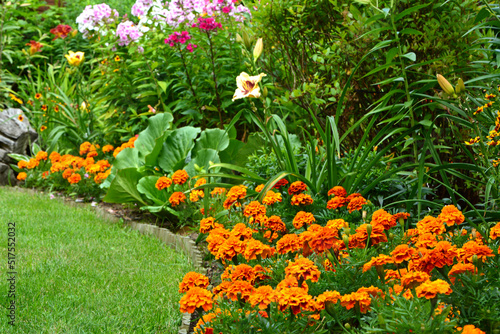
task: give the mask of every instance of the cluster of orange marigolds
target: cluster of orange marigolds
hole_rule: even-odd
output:
[[[44,151],[39,151],[36,156],[28,160],[20,160],[18,163],[18,168],[25,171],[20,172],[17,177],[18,180],[23,181],[28,177],[28,172],[39,167],[46,169],[42,174],[42,178],[46,179],[51,175],[61,174],[63,179],[67,180],[68,184],[77,184],[82,180],[82,176],[88,178],[92,177],[96,184],[102,183],[109,175],[111,171],[111,163],[106,159],[96,160],[99,155],[99,149],[104,155],[112,151],[114,158],[121,151],[128,147],[134,147],[134,143],[137,137],[132,137],[129,141],[114,149],[113,145],[106,145],[101,148],[98,144],[92,144],[89,142],[85,142],[80,145],[79,153],[80,157],[69,154],[62,155],[55,151],[51,152],[50,155]]]
[[[283,200],[281,192],[272,190],[266,193],[261,203],[254,201],[245,204],[246,186],[234,186],[225,195],[224,208],[231,210],[231,218],[234,222],[239,214],[240,222],[230,227],[219,223],[212,217],[203,218],[200,223],[200,232],[207,235],[208,250],[226,266],[220,284],[207,291],[210,284],[208,277],[195,272],[188,273],[180,283],[179,291],[186,294],[180,300],[180,312],[204,314],[199,320],[195,333],[211,333],[217,317],[225,313],[218,307],[221,301],[244,303],[267,318],[272,307],[277,307],[278,311],[308,316],[311,321],[318,321],[327,313],[320,313],[337,303],[348,310],[353,309],[366,314],[374,299],[389,303],[398,294],[407,299],[416,298],[435,299],[439,294],[453,294],[453,285],[460,281],[459,274],[481,275],[480,266],[496,253],[489,247],[500,235],[500,223],[490,229],[489,239],[474,230],[470,231],[456,227],[464,222],[464,215],[453,205],[445,206],[437,217],[427,216],[418,222],[415,228],[404,231],[403,241],[387,254],[380,254],[363,265],[363,272],[375,269],[384,289],[374,286],[364,287],[343,295],[336,291],[327,291],[315,296],[309,295],[309,285],[318,282],[321,276],[351,265],[350,260],[350,251],[356,248],[364,249],[388,241],[391,237],[391,229],[399,224],[404,228],[404,220],[410,216],[406,213],[391,214],[382,209],[374,211],[370,222],[353,228],[343,219],[328,220],[324,226],[317,224],[314,214],[300,210],[293,219],[294,231],[289,231],[279,215],[265,215],[272,205]],[[367,202],[360,194],[352,194],[348,196],[344,188],[336,186],[327,194],[334,197],[327,204],[328,209],[334,210],[344,207],[350,212],[363,209]],[[292,205],[308,206],[314,200],[305,193],[307,186],[298,180],[288,187]],[[263,260],[268,258],[277,261],[289,259],[285,271],[285,278],[276,284],[272,284],[273,268],[262,266]],[[485,333],[471,324],[456,330],[462,333]],[[452,236],[468,235],[468,241],[460,247],[453,243]],[[432,272],[435,267],[442,272],[446,269],[447,280],[434,279]],[[282,180],[274,187],[279,189],[287,184],[287,180]],[[262,185],[255,188],[259,192],[263,189]]]

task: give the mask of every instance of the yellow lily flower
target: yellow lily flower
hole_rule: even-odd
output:
[[[266,74],[262,73],[256,76],[249,76],[247,73],[243,72],[236,78],[237,84],[237,88],[233,96],[233,101],[240,98],[251,97],[256,98],[260,97],[260,89],[258,84],[261,80],[263,76],[266,76]]]
[[[84,60],[84,52],[76,52],[69,51],[69,54],[65,55],[65,57],[68,61],[68,63],[72,66],[79,66]]]

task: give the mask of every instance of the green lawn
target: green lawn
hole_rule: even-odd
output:
[[[186,272],[193,270],[185,255],[175,252],[155,239],[102,220],[95,215],[90,207],[74,207],[63,204],[59,199],[50,200],[47,194],[33,194],[0,187],[0,304],[2,309],[0,323],[0,333],[176,333],[180,322],[178,284]],[[16,262],[17,279],[16,284],[16,323],[14,327],[8,324],[6,307],[8,303],[7,256],[8,222],[15,222]]]

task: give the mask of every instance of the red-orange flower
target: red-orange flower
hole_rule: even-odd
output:
[[[437,220],[443,223],[446,223],[447,226],[451,226],[455,224],[458,225],[464,222],[465,218],[461,211],[460,211],[453,205],[448,205],[442,208],[441,214],[437,217]]]
[[[373,213],[371,223],[374,226],[378,224],[382,225],[385,230],[387,230],[394,226],[396,226],[397,223],[395,219],[392,218],[394,217],[383,209],[379,209]]]
[[[286,232],[286,226],[279,216],[274,215],[270,217],[264,222],[264,226],[267,228],[271,229],[272,231],[279,232]]]
[[[463,245],[459,252],[459,256],[461,260],[465,263],[472,263],[472,256],[477,255],[479,260],[485,262],[488,257],[493,257],[494,255],[492,250],[488,246],[479,244],[476,240],[471,240]]]
[[[347,207],[349,211],[349,213],[352,213],[354,211],[359,210],[357,211],[361,210],[363,205],[367,204],[367,202],[365,198],[361,196],[359,196],[352,198],[349,202],[349,203]],[[350,195],[349,197],[346,199],[349,199]]]
[[[176,184],[181,185],[185,183],[189,178],[189,177],[188,173],[184,170],[178,170],[172,174],[172,181]]]
[[[167,188],[171,186],[172,182],[173,181],[169,178],[164,176],[161,176],[157,181],[155,185],[156,188],[161,191],[162,190]]]
[[[169,198],[169,200],[170,204],[174,207],[179,205],[180,203],[184,203],[186,199],[186,195],[182,192],[174,192]]]
[[[448,273],[448,276],[450,280],[454,285],[456,279],[455,275],[460,274],[467,272],[469,272],[473,274],[477,273],[477,270],[475,266],[471,263],[464,264],[462,263],[457,263],[452,267]]]
[[[364,264],[363,268],[363,272],[365,272],[371,269],[371,267],[375,266],[376,267],[381,267],[385,265],[386,264],[390,264],[394,262],[392,258],[393,257],[388,256],[384,254],[380,254],[376,257],[372,257],[370,261]]]
[[[306,184],[301,181],[295,181],[289,186],[288,190],[288,194],[291,195],[297,195],[302,193],[307,190],[307,188]]]
[[[27,177],[27,173],[25,172],[20,172],[17,176],[17,180],[22,181],[24,181]]]
[[[427,299],[431,299],[435,298],[437,294],[444,294],[448,295],[453,292],[449,284],[442,280],[438,279],[434,281],[428,280],[424,282],[416,288],[417,297],[421,298],[424,297]]]
[[[320,231],[315,232],[310,239],[309,242],[310,247],[317,253],[322,253],[326,250],[330,249],[339,242],[338,236],[338,232],[336,229],[328,227],[322,227]],[[338,248],[344,243],[342,243],[335,247]]]
[[[411,289],[417,286],[421,283],[426,281],[430,279],[430,275],[428,273],[420,271],[412,271],[405,273],[401,278],[401,284],[403,287]]]
[[[244,210],[244,215],[247,217],[255,217],[259,215],[265,215],[266,213],[266,208],[263,204],[262,206],[258,201],[253,201],[246,205],[246,206]]]
[[[339,196],[336,196],[328,201],[327,204],[327,209],[331,209],[334,210],[341,207],[345,206],[347,202],[347,199],[343,197]]]
[[[254,290],[254,288],[249,282],[245,281],[241,281],[237,280],[232,282],[227,287],[225,293],[228,298],[234,301],[238,300],[238,297],[243,300],[247,301],[250,297]]]
[[[268,205],[272,205],[278,202],[282,202],[282,198],[281,193],[276,192],[272,191],[268,191],[266,194],[266,195],[262,201],[263,204]]]
[[[283,312],[290,307],[294,315],[300,313],[302,309],[307,309],[312,298],[303,288],[295,287],[290,288],[286,288],[282,289],[278,292],[276,298],[279,304],[279,311]]]
[[[299,280],[301,279],[306,280],[310,280],[313,282],[317,282],[320,276],[320,272],[314,262],[306,258],[300,258],[293,262],[289,262],[288,266],[285,269],[286,277],[293,277]]]
[[[179,285],[179,293],[184,293],[194,287],[207,288],[209,285],[209,279],[205,275],[195,272],[188,272],[184,277],[182,281]]]
[[[276,299],[276,294],[272,287],[267,285],[263,286],[261,286],[253,291],[252,295],[250,296],[249,301],[252,307],[255,307],[257,304],[260,310],[265,310],[270,303],[275,301]]]
[[[360,310],[362,313],[366,313],[369,309],[370,308],[371,300],[370,295],[366,292],[353,292],[353,293],[341,296],[341,305],[347,309],[348,310],[353,308],[357,305],[358,305]]]
[[[245,250],[245,243],[235,236],[231,236],[223,242],[219,247],[216,255],[216,259],[233,260],[231,259],[239,254],[242,254]]]
[[[19,169],[23,169],[27,167],[28,163],[28,162],[24,160],[20,160],[17,165]]]
[[[216,223],[214,218],[212,217],[208,217],[203,219],[200,221],[200,233],[208,233],[212,230],[218,226],[222,226],[223,225],[219,224]]]
[[[462,329],[461,334],[485,334],[487,333],[481,330],[482,329],[477,328],[473,325],[466,325],[463,327],[463,331]],[[459,330],[461,329],[456,328]]]
[[[325,291],[325,292],[317,296],[316,301],[318,310],[321,310],[325,308],[325,303],[327,302],[331,302],[335,304],[341,297],[340,293],[336,291]]]
[[[36,155],[35,159],[38,161],[45,160],[47,160],[48,156],[48,153],[44,151],[39,151]]]
[[[279,188],[284,186],[289,183],[286,179],[281,179],[274,185],[273,189],[279,189]]]
[[[441,234],[445,232],[446,230],[444,224],[435,218],[431,216],[427,216],[417,223],[417,228],[419,233],[421,234],[429,232],[432,233],[437,234]]]
[[[255,189],[255,191],[260,193],[263,189],[265,185],[263,184],[258,185]]]
[[[490,229],[490,237],[493,241],[494,240],[500,237],[500,222],[498,223]]]
[[[450,266],[453,265],[454,259],[458,254],[456,247],[447,241],[442,241],[437,244],[435,248],[431,250],[430,255],[433,258],[435,267],[441,268],[446,265]]]
[[[313,200],[311,196],[310,195],[301,193],[302,194],[294,195],[293,196],[291,202],[292,205],[297,205],[295,206],[304,205],[309,205],[313,203]]]
[[[193,287],[181,298],[180,303],[180,312],[185,313],[193,313],[197,308],[201,308],[205,311],[211,310],[213,306],[212,293],[205,289],[198,287]]]
[[[76,173],[72,174],[69,178],[68,176],[68,182],[71,184],[75,184],[79,182],[80,182],[81,178],[81,175]]]
[[[341,186],[334,186],[333,188],[328,191],[328,196],[332,196],[333,195],[341,197],[346,197],[347,195],[347,193],[345,189]]]
[[[263,259],[265,259],[273,255],[274,251],[270,246],[263,244],[261,241],[253,239],[248,240],[247,243],[244,253],[244,258],[248,261],[255,259],[259,256]]]
[[[285,234],[281,239],[277,241],[276,245],[276,249],[279,254],[285,254],[289,252],[294,252],[298,251],[302,249],[302,241],[300,237],[298,235],[294,234]]]
[[[296,215],[293,220],[293,224],[296,229],[298,229],[305,225],[305,224],[309,225],[316,221],[314,215],[310,213],[303,211],[299,211]]]

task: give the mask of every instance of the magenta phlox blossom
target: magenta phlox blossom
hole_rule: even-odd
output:
[[[166,39],[165,38],[165,43],[170,45],[172,47],[177,44],[185,44],[187,40],[191,39],[191,37],[187,31],[182,31],[184,32],[175,32],[172,34]]]
[[[189,43],[186,48],[188,51],[192,53],[197,46],[196,44]]]
[[[192,27],[197,27],[202,30],[209,31],[217,31],[217,29],[222,29],[222,26],[220,22],[216,22],[214,18],[204,18],[200,17],[199,19],[198,17],[198,22],[193,24]]]

